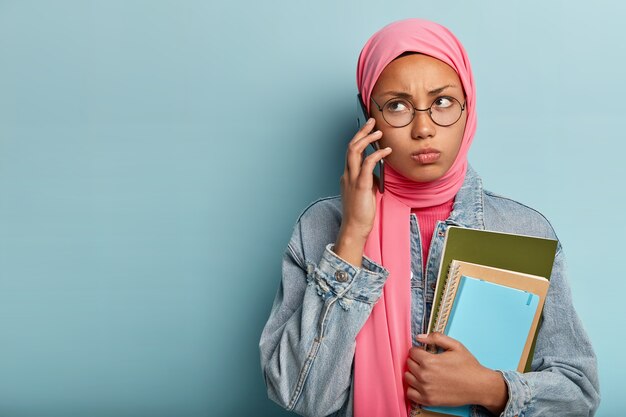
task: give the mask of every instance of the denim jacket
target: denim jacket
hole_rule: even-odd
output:
[[[353,416],[353,360],[355,349],[355,339],[379,297],[388,274],[386,269],[364,256],[361,268],[357,268],[338,257],[332,250],[341,224],[342,212],[340,196],[319,199],[304,210],[297,221],[283,257],[281,282],[259,343],[262,368],[269,397],[286,409],[307,416]],[[507,385],[509,398],[502,416],[592,416],[600,401],[596,358],[589,339],[572,304],[571,292],[566,276],[564,255],[559,241],[532,364],[532,371],[527,373],[508,370],[501,371]],[[452,225],[557,239],[549,222],[538,212],[520,203],[484,190],[479,176],[470,166],[463,185],[457,194],[449,218],[435,227],[424,273],[419,228],[415,214],[410,216],[411,250],[412,334],[426,333],[446,228]],[[486,409],[476,406],[471,409],[474,417],[491,415]]]

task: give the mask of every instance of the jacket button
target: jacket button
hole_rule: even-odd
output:
[[[335,272],[335,277],[338,282],[346,282],[348,279],[348,273],[344,271],[340,270],[339,270]]]

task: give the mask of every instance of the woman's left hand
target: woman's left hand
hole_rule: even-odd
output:
[[[509,398],[506,384],[502,376],[499,372],[483,367],[469,351],[458,341],[440,333],[432,333],[428,335],[420,335],[417,339],[420,343],[437,346],[445,350],[441,353],[430,353],[422,347],[412,347],[409,351],[409,356],[407,360],[408,370],[405,374],[405,380],[408,384],[407,397],[417,404],[428,406],[458,406],[468,404],[481,404],[495,414],[500,414]]]

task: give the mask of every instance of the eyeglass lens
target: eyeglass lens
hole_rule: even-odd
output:
[[[461,104],[455,99],[451,97],[438,97],[432,104],[429,112],[430,116],[434,123],[443,126],[448,126],[454,124],[460,117],[463,110]],[[395,127],[402,127],[408,125],[413,119],[415,112],[413,105],[407,100],[398,98],[394,98],[386,102],[383,107],[382,111],[384,119],[391,125]]]

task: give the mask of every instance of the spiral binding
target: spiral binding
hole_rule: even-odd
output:
[[[460,280],[458,276],[460,267],[459,263],[452,260],[449,271],[448,276],[445,282],[444,291],[439,306],[435,322],[434,331],[437,332],[443,333],[449,317]]]

